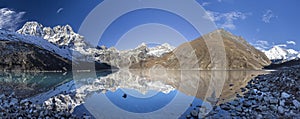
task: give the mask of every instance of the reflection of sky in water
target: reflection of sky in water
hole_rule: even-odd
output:
[[[184,118],[188,114],[195,108],[199,108],[200,105],[210,108],[209,104],[206,103],[202,105],[203,101],[192,96],[188,96],[184,94],[177,90],[174,90],[167,94],[160,92],[153,91],[149,91],[145,94],[142,94],[137,91],[133,91],[133,89],[118,89],[114,92],[109,91],[104,94],[102,93],[96,93],[89,97],[87,97],[85,104],[80,106],[76,108],[74,114],[81,114],[84,112],[88,112],[96,118],[129,118],[141,117],[154,118],[158,117],[163,118]],[[129,95],[128,93],[126,98],[123,97],[124,93],[129,91],[127,90],[131,90]],[[138,97],[143,95],[145,97]],[[137,94],[138,96],[134,95]]]
[[[108,91],[105,95],[106,95],[109,100],[115,105],[118,107],[123,109],[127,111],[138,113],[142,113],[151,112],[159,109],[162,108],[172,101],[172,100],[175,96],[177,92],[178,91],[171,91],[170,93],[166,94],[160,92],[155,95],[153,95],[152,94],[156,92],[150,91],[144,96],[149,98],[140,98],[139,94],[140,95],[144,95],[135,91],[131,90],[132,93],[131,94],[127,94],[127,98],[121,97],[126,93],[122,90],[118,89],[117,91],[113,92]],[[146,96],[148,95],[152,95],[152,96]],[[136,93],[137,95],[136,97],[135,95]],[[135,94],[134,95],[130,95],[133,94]]]
[[[157,93],[161,93],[159,91],[151,90],[149,90],[144,94],[134,89],[124,88],[120,88],[122,89],[118,89],[122,91],[122,93],[132,96],[136,98],[149,98],[156,95]]]
[[[61,73],[55,74],[50,74],[44,73],[35,75],[31,74],[18,76],[20,78],[16,78],[15,74],[2,74],[2,83],[13,82],[36,90],[40,90],[40,87],[48,88],[53,87],[58,88],[55,90],[51,90],[36,97],[33,97],[33,100],[38,99],[44,99],[46,100],[52,96],[56,95],[63,91],[70,91],[70,89],[77,88],[76,94],[84,100],[82,105],[76,108],[74,114],[81,115],[85,112],[86,113],[92,115],[96,118],[146,118],[183,118],[195,108],[197,111],[203,104],[210,109],[212,108],[206,102],[202,102],[205,96],[210,97],[213,93],[217,96],[214,92],[220,82],[217,78],[221,72],[186,71],[186,72],[171,71],[166,73],[168,78],[163,78],[166,80],[161,80],[161,75],[155,77],[148,72],[118,72],[108,75],[105,73],[97,72],[98,79],[89,78],[89,74],[80,74],[80,80],[73,80],[75,81],[64,84],[63,83],[69,80],[63,80],[66,79],[71,79],[70,75],[62,75]],[[236,91],[240,90],[240,87],[246,84],[252,77],[261,72],[251,72],[231,71],[229,72],[223,72],[227,74],[225,85],[221,85],[222,95],[220,99],[228,99],[232,96],[234,96]],[[151,77],[147,80],[139,77]],[[40,92],[33,92],[30,89],[27,93],[31,91],[34,95],[35,94]],[[175,86],[174,88],[168,87],[169,85]],[[127,94],[126,98],[123,98],[124,94]],[[229,87],[230,84],[234,84],[233,86]],[[15,77],[11,79],[6,77]],[[102,93],[102,91],[107,91],[106,93]],[[32,82],[36,82],[33,84],[29,84]],[[75,85],[77,87],[70,88]],[[56,86],[62,84],[60,87]],[[214,88],[209,88],[210,86]]]

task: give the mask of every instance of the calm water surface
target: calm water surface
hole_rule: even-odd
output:
[[[240,88],[245,86],[250,79],[256,76],[268,72],[256,71],[204,71],[172,70],[121,70],[114,72],[78,73],[32,73],[0,72],[0,93],[5,94],[15,93],[18,98],[32,100],[41,103],[56,95],[67,95],[71,94],[76,95],[73,102],[76,102],[76,106],[73,107],[73,113],[78,115],[89,114],[96,118],[164,118],[183,118],[194,109],[200,110],[204,114],[208,113],[212,106],[233,99],[237,93],[241,93]]]

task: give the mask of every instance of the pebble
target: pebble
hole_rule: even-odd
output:
[[[269,102],[270,98],[269,100],[269,97],[265,97],[262,99],[266,102]]]
[[[191,115],[186,115],[186,118],[189,119],[191,118]]]
[[[285,92],[282,92],[281,95],[282,98],[289,98],[290,96],[291,95]]]
[[[296,100],[291,101],[293,102],[293,104],[296,108],[300,108],[300,102]]]
[[[252,102],[250,101],[245,101],[243,104],[244,107],[250,107],[252,104]]]
[[[267,88],[263,88],[259,90],[263,91],[261,92],[266,92],[270,90]]]
[[[190,112],[191,116],[196,117],[198,117],[198,113],[199,115],[198,111],[194,110],[193,110]]]
[[[236,100],[234,100],[229,103],[234,106],[238,106],[239,104],[240,103]]]
[[[261,96],[257,96],[256,99],[258,101],[262,101],[263,97]]]
[[[278,113],[283,114],[284,112],[284,108],[281,106],[279,106],[278,109]]]
[[[278,103],[278,99],[274,98],[272,98],[269,100],[270,104],[277,104]]]
[[[245,92],[247,90],[245,88],[241,88],[241,92]]]
[[[263,112],[261,111],[266,111],[267,109],[267,107],[265,106],[259,106],[257,109],[257,110]]]
[[[277,107],[275,105],[271,105],[269,106],[272,111],[277,111]]]
[[[239,106],[234,109],[237,111],[242,112],[243,110],[241,106]]]
[[[280,106],[285,106],[285,100],[280,100],[279,103]]]
[[[223,103],[220,107],[224,110],[230,110],[231,109],[228,105],[224,104]]]

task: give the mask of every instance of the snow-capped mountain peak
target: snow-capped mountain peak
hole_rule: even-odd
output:
[[[37,22],[34,21],[30,22],[26,22],[21,29],[18,30],[17,33],[27,35],[36,36],[40,37],[43,36],[44,32],[43,34],[43,25],[42,25]]]
[[[38,44],[37,41],[30,41],[34,44],[37,44],[43,46],[43,47],[47,45],[51,44],[62,50],[64,49],[68,50],[73,51],[73,55],[76,57],[80,57],[84,55],[88,54],[87,49],[88,49],[90,45],[86,42],[85,43],[84,37],[74,32],[71,26],[69,25],[61,26],[59,25],[52,28],[50,27],[45,27],[37,22],[33,21],[29,22],[26,22],[21,29],[18,30],[17,33],[28,37],[34,37],[34,39],[41,39],[45,43],[41,44]]]
[[[270,60],[291,60],[295,59],[300,56],[299,52],[292,49],[286,49],[281,46],[277,45],[275,47],[274,45],[271,49],[264,51],[263,51]]]
[[[142,43],[137,47],[133,49],[128,50],[120,51],[112,47],[110,48],[96,48],[92,47],[85,41],[84,37],[74,32],[70,25],[50,27],[46,27],[36,22],[27,22],[21,29],[17,31],[16,35],[23,37],[29,37],[33,39],[39,39],[37,40],[31,40],[27,42],[38,45],[50,51],[61,54],[59,56],[66,57],[74,61],[86,61],[90,62],[97,61],[107,63],[111,65],[121,67],[125,67],[144,59],[150,57],[160,57],[165,54],[170,52],[175,48],[166,43],[153,47],[148,47],[146,43]],[[66,51],[71,51],[67,53],[63,52],[62,54],[59,50]],[[52,48],[48,48],[49,45]],[[27,39],[22,39],[25,41]]]
[[[293,50],[295,49],[287,49],[287,53],[288,52],[292,54],[298,54],[300,52]]]
[[[142,43],[139,45],[134,49],[133,50],[141,51],[146,52],[150,51],[149,50],[149,49],[146,43],[142,42],[144,43]]]
[[[160,46],[162,46],[169,49],[175,49],[175,47],[170,45],[171,44],[165,43]]]
[[[66,47],[80,51],[83,55],[85,49],[88,45],[89,44],[84,41],[84,37],[74,32],[71,26],[69,25],[61,26],[59,25],[52,28],[48,27],[45,27],[37,22],[26,22],[22,28],[17,31],[17,33],[25,35],[40,37],[48,41],[61,47]]]
[[[64,58],[66,58],[70,60],[72,60],[72,55],[70,49],[67,48],[63,49],[60,48],[55,45],[50,43],[42,38],[34,36],[29,35],[25,35],[14,32],[4,30],[0,30],[0,40],[15,41],[25,42],[26,43],[33,44],[44,49],[57,54]],[[22,33],[35,33],[33,32],[29,32],[29,29],[27,29],[28,31]],[[25,31],[24,28],[23,30]],[[34,28],[33,26],[32,28]],[[37,28],[36,26],[35,28]]]
[[[172,46],[167,43],[163,43],[165,44],[159,45],[155,47],[150,48],[149,52],[147,54],[152,56],[161,57],[163,54],[171,52],[176,48]]]
[[[62,26],[59,25],[53,28],[53,29],[55,33],[59,33],[70,34],[68,35],[73,34],[74,34],[74,32],[71,26],[67,24],[68,25]]]

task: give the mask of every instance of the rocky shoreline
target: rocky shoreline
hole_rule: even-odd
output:
[[[64,109],[60,108],[60,107],[56,102],[61,100],[55,100],[54,97],[52,101],[54,105],[47,105],[46,103],[40,104],[24,99],[26,100],[21,100],[17,98],[16,98],[14,94],[9,95],[5,95],[3,94],[1,95],[0,96],[0,117],[6,119],[14,118],[21,119],[25,118],[42,119],[50,119],[54,118],[65,119],[77,119],[81,118],[85,119],[89,119],[92,117],[85,114],[80,116],[71,113],[71,111],[66,108]]]
[[[213,107],[213,110],[206,115],[201,116],[202,112],[201,113],[201,108],[192,110],[190,114],[185,117],[190,118],[234,118],[238,119],[251,118],[259,118],[257,119],[265,118],[270,119],[283,118],[287,118],[300,119],[300,66],[295,66],[283,70],[274,72],[270,74],[266,74],[258,76],[252,79],[248,83],[246,87],[241,89],[244,93],[241,95],[237,94],[235,99],[231,101]]]

